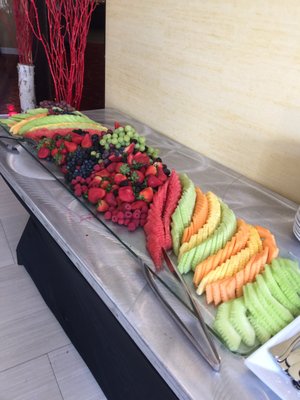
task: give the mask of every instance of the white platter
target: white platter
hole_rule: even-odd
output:
[[[298,332],[300,332],[300,316],[292,322],[257,350],[245,360],[246,366],[260,379],[268,386],[280,397],[284,400],[295,400],[300,399],[300,390],[298,390],[293,386],[291,378],[283,371],[269,351],[269,348],[287,339]]]

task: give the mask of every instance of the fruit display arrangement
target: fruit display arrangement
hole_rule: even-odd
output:
[[[104,127],[63,103],[43,102],[40,108],[0,121],[8,126],[11,134],[34,140],[38,157],[56,163],[63,173],[66,181],[76,196],[85,198],[107,220],[133,231],[142,226],[145,233],[146,247],[158,272],[163,266],[163,249],[173,252],[177,259],[178,270],[182,274],[192,274],[196,292],[200,296],[205,295],[207,303],[217,307],[213,329],[231,351],[238,351],[241,344],[250,348],[269,339],[300,314],[300,270],[297,262],[280,257],[274,235],[265,227],[250,224],[235,215],[232,209],[212,192],[203,193],[186,174],[178,174],[175,170],[171,171],[158,155],[158,151],[147,145],[146,140],[130,125],[121,126],[116,122],[113,130]]]

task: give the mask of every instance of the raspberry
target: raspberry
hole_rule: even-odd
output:
[[[120,210],[117,214],[118,219],[123,219],[124,217],[124,213],[121,211]]]
[[[101,170],[100,165],[98,164],[96,164],[93,168],[96,172]]]
[[[132,212],[130,211],[125,211],[125,215],[124,213],[126,219],[127,217],[128,219],[132,217]]]
[[[117,216],[115,215],[113,215],[111,219],[113,223],[114,221],[116,223],[118,220]]]
[[[106,211],[104,215],[104,217],[107,221],[108,220],[112,219],[112,215],[111,211]]]
[[[130,203],[125,203],[124,208],[126,211],[130,211],[131,209],[132,208]]]
[[[134,219],[139,219],[141,215],[141,213],[139,209],[138,209],[134,211],[133,216]]]
[[[117,221],[119,225],[123,225],[124,223],[124,219],[118,219],[118,221]]]
[[[128,225],[128,231],[132,231],[136,230],[137,227],[135,223],[131,221]]]

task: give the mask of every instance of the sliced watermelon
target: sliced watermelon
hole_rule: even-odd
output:
[[[30,132],[30,131],[24,134],[24,137],[29,138],[33,140],[38,141],[42,138],[46,137],[48,138],[52,138],[56,135],[66,136],[67,135],[72,133],[72,132],[77,129],[73,127],[71,128],[58,128],[54,129],[48,128],[41,128]],[[100,136],[101,136],[103,132],[99,130],[92,129],[88,129],[88,131],[91,135],[96,134]]]

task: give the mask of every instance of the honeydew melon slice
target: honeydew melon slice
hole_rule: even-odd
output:
[[[242,339],[241,335],[238,333],[230,321],[232,302],[229,301],[221,304],[218,308],[215,320],[213,325],[213,329],[217,332],[228,348],[232,351],[237,351],[241,343]]]
[[[181,242],[181,238],[185,228],[189,225],[191,220],[196,199],[196,194],[195,187],[193,183],[189,177],[185,174],[181,174],[179,178],[182,188],[182,194],[177,207],[172,215],[171,230],[172,242],[173,246],[173,250],[176,255],[178,254],[179,248]]]
[[[274,298],[286,308],[294,315],[292,316],[297,316],[298,314],[298,309],[289,299],[284,293],[278,284],[274,277],[272,273],[271,266],[267,264],[265,267],[264,271],[262,274],[262,276],[270,292]]]
[[[234,328],[238,332],[242,339],[243,343],[250,347],[254,345],[256,337],[255,331],[249,320],[246,315],[247,309],[244,303],[244,299],[242,297],[236,299],[231,302],[231,307],[229,319]]]
[[[21,133],[22,127],[23,127],[38,120],[43,119],[48,114],[44,113],[42,114],[38,114],[30,116],[29,116],[25,119],[23,119],[15,124],[10,128],[10,133],[13,135],[18,135],[23,133]]]

